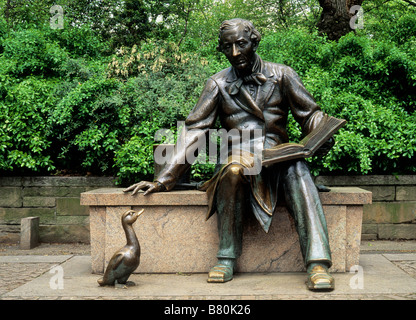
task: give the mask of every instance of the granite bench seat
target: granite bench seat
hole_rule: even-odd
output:
[[[217,224],[216,215],[206,221],[207,199],[205,192],[193,190],[156,193],[145,196],[141,192],[135,196],[125,193],[119,188],[109,188],[89,191],[81,194],[81,205],[89,206],[92,268],[92,273],[103,273],[114,252],[125,244],[125,235],[119,218],[128,209],[138,210],[144,207],[145,211],[135,223],[134,227],[142,249],[141,263],[136,272],[141,273],[192,273],[207,272],[216,262],[216,254],[218,246]],[[248,216],[244,227],[243,252],[237,263],[237,272],[295,272],[304,270],[298,239],[293,220],[288,213],[283,205],[278,207],[268,234],[266,234],[252,215]],[[371,203],[372,199],[371,192],[355,187],[333,187],[330,192],[319,193],[326,217],[333,262],[332,272],[347,272],[354,265],[358,265],[359,259],[363,205]]]

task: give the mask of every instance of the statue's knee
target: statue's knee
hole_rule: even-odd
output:
[[[233,175],[237,175],[238,176],[243,174],[243,169],[244,169],[242,165],[238,164],[232,164],[228,167],[228,171]]]
[[[238,164],[232,164],[227,167],[225,174],[224,172],[224,174],[223,178],[224,178],[230,182],[235,184],[236,183],[240,183],[248,181],[244,174],[244,168],[242,165]]]
[[[305,162],[305,161],[300,160],[292,163],[288,166],[286,174],[289,178],[292,177],[292,178],[299,177],[303,177],[306,175],[310,174],[309,168],[307,166]]]

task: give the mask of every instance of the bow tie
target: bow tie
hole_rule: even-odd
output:
[[[239,78],[233,83],[230,85],[229,90],[228,89],[230,95],[236,95],[239,91],[243,83],[248,83],[253,82],[258,85],[263,85],[267,80],[266,76],[265,76],[261,73],[253,73],[250,75],[245,77]]]

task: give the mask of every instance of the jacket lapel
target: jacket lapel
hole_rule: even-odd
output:
[[[263,110],[265,104],[269,99],[270,98],[277,83],[277,82],[273,73],[269,70],[264,67],[264,63],[265,62],[261,61],[261,73],[262,73],[266,76],[267,80],[262,86],[259,86],[257,95],[256,99],[256,103],[259,107],[260,105]]]
[[[274,75],[269,71],[264,68],[264,63],[265,62],[261,61],[261,70],[263,74],[267,77],[267,81],[264,84],[259,86],[256,99],[255,101],[249,93],[242,84],[239,91],[236,95],[230,95],[231,97],[238,106],[244,110],[254,115],[260,119],[264,121],[264,117],[263,112],[264,105],[270,97],[277,82],[274,79]],[[233,68],[231,67],[226,77],[226,83],[227,81],[226,89],[229,93],[230,86],[238,80],[238,78]]]
[[[262,111],[253,99],[249,92],[246,90],[244,86],[243,85],[240,89],[239,94],[236,95],[234,99],[237,104],[238,105],[243,109],[248,112],[256,116],[262,120],[264,121],[264,117]]]
[[[237,94],[231,94],[232,91],[231,88],[239,79],[236,74],[233,68],[231,67],[226,77],[226,83],[227,83],[225,88],[227,93],[229,94],[231,98],[239,107],[247,112],[252,114],[263,120],[264,118],[261,110],[247,91],[245,89],[241,82],[239,89]]]

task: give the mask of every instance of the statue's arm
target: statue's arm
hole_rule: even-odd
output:
[[[315,101],[311,94],[308,92],[297,73],[291,67],[285,67],[283,74],[283,93],[289,104],[292,113],[296,121],[301,125],[302,131],[305,135],[311,132],[316,127],[323,116],[321,109]]]
[[[283,86],[284,94],[290,106],[292,114],[296,120],[301,126],[303,134],[307,135],[317,127],[324,116],[324,113],[309,92],[308,92],[297,73],[291,67],[287,67],[283,76]],[[324,155],[331,149],[335,142],[332,137],[315,153],[318,155]]]
[[[172,190],[178,180],[189,168],[192,164],[190,160],[194,159],[193,155],[201,140],[206,138],[209,129],[214,126],[217,116],[218,105],[220,92],[217,84],[211,77],[207,82],[202,92],[198,101],[190,113],[185,121],[185,129],[183,132],[187,135],[178,137],[178,141],[181,139],[181,147],[178,147],[178,142],[175,147],[176,152],[170,162],[165,165],[155,180],[163,185],[166,189],[168,191]]]
[[[204,89],[197,103],[185,121],[185,132],[187,133],[182,141],[181,146],[175,145],[175,153],[170,161],[164,167],[156,178],[154,182],[142,181],[131,186],[124,190],[125,192],[132,191],[132,196],[140,190],[145,190],[144,195],[155,192],[168,191],[172,190],[178,180],[187,170],[193,164],[188,161],[191,157],[186,154],[193,152],[201,137],[205,138],[207,131],[214,126],[216,120],[219,95],[219,91],[218,86],[214,80],[209,79],[206,84]]]

